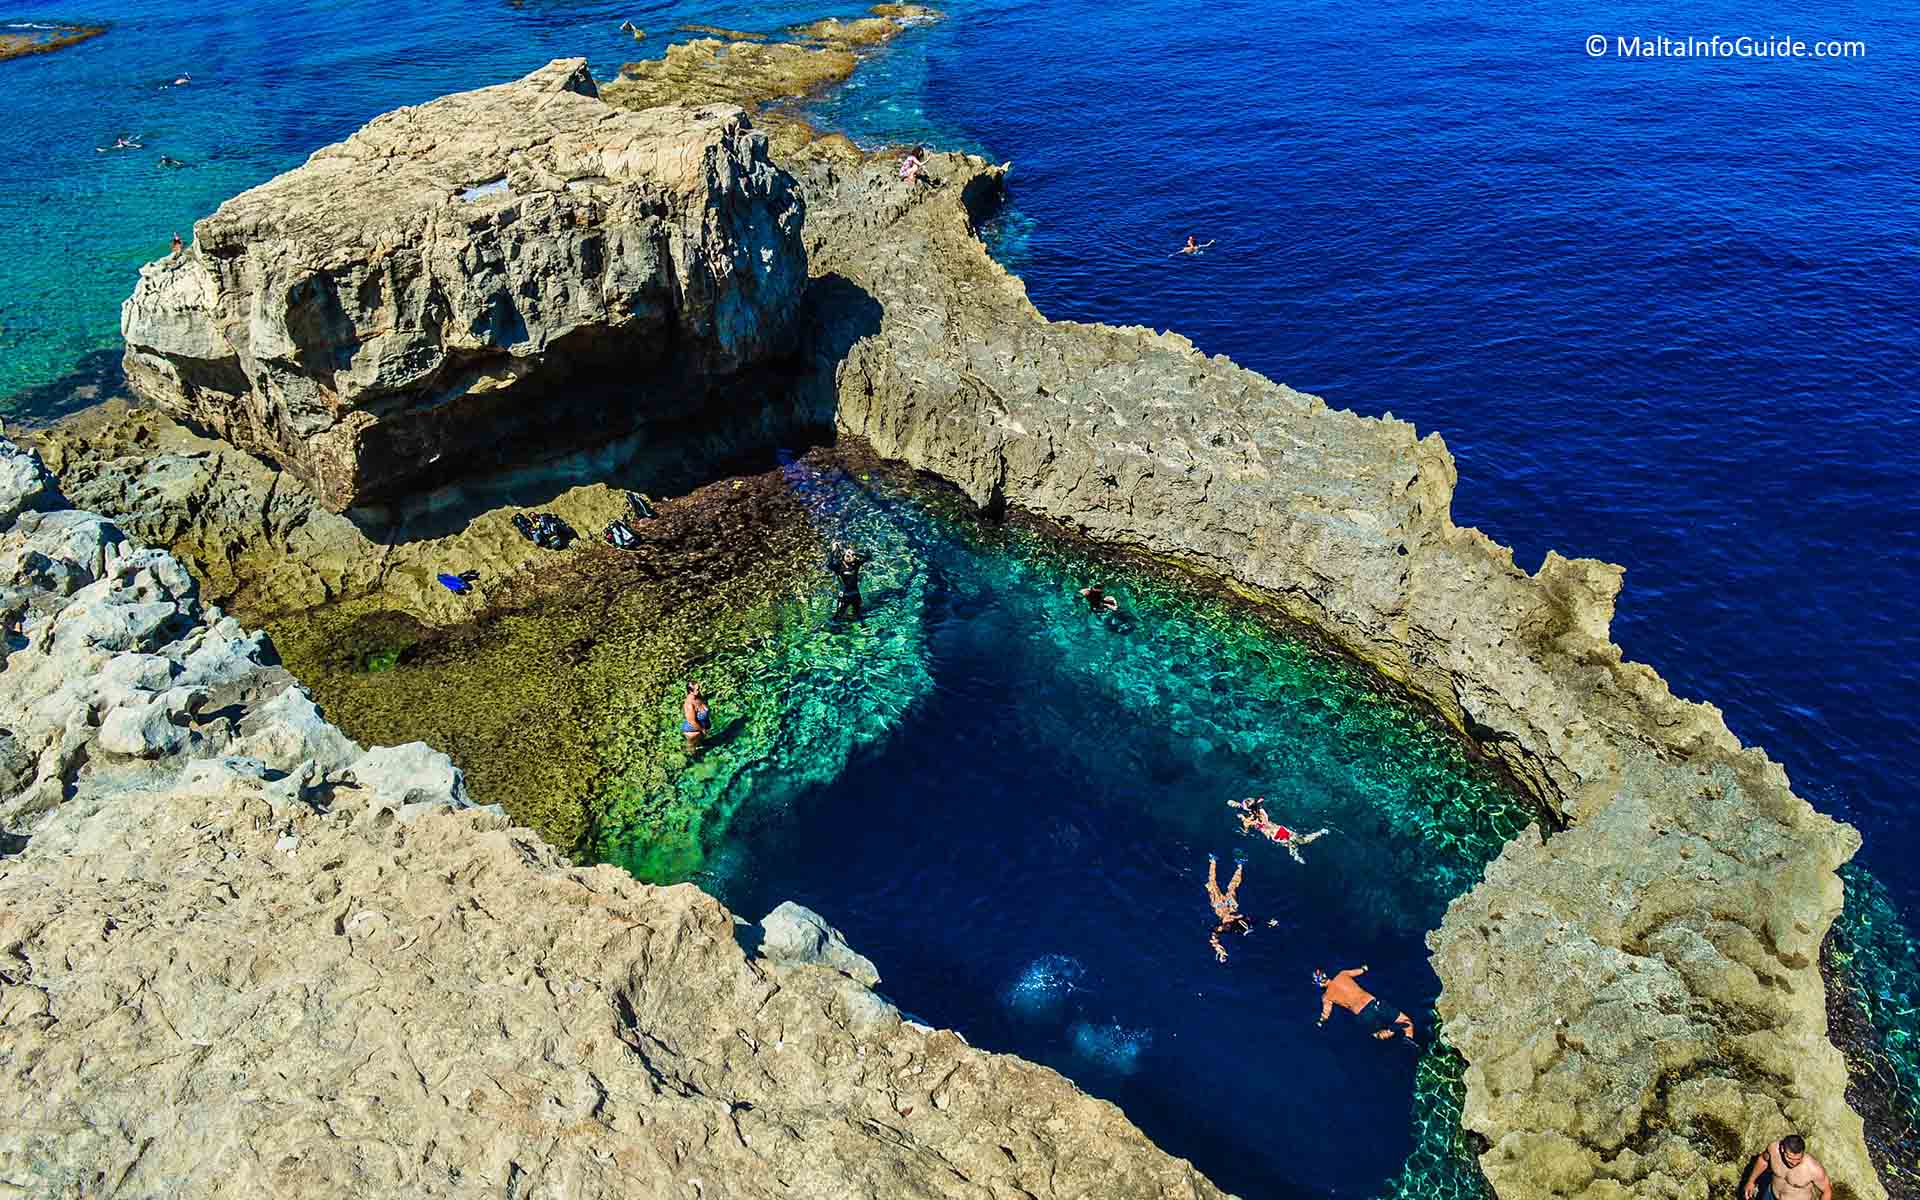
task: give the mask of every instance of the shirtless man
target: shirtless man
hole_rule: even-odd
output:
[[[1832,1184],[1822,1164],[1806,1153],[1804,1138],[1797,1134],[1789,1134],[1770,1145],[1754,1159],[1743,1187],[1743,1200],[1813,1200],[1817,1187],[1820,1200],[1832,1200]],[[1771,1174],[1764,1187],[1757,1182],[1764,1170]]]
[[[1206,887],[1212,908],[1219,922],[1210,935],[1210,943],[1218,961],[1222,963],[1227,961],[1228,955],[1220,941],[1220,935],[1225,932],[1238,932],[1244,934],[1252,932],[1252,924],[1239,912],[1236,894],[1244,875],[1244,863],[1237,863],[1235,871],[1224,893],[1219,887],[1217,880],[1217,859],[1210,853]]]
[[[1331,980],[1323,971],[1315,969],[1312,980],[1323,990],[1323,1000],[1318,1025],[1324,1026],[1334,1005],[1338,1004],[1374,1026],[1373,1038],[1389,1041],[1392,1037],[1397,1024],[1410,1043],[1414,1040],[1414,1027],[1405,1012],[1395,1012],[1391,1019],[1387,1015],[1389,1010],[1373,995],[1358,985],[1354,980],[1368,970],[1367,965],[1338,972]]]

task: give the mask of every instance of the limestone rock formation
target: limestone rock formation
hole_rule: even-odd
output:
[[[1051,1070],[975,1050],[955,1035],[911,1024],[858,981],[830,968],[747,958],[724,908],[692,887],[648,888],[613,868],[574,869],[495,809],[467,808],[457,770],[425,746],[363,751],[330,726],[273,658],[265,639],[198,601],[191,577],[165,552],[126,546],[107,523],[54,509],[61,528],[99,530],[100,561],[89,543],[46,583],[15,571],[4,579],[24,621],[0,678],[0,1184],[28,1195],[302,1196],[843,1197],[1030,1195],[1206,1200],[1222,1195],[1188,1165],[1158,1152],[1112,1105],[1087,1097]],[[0,564],[52,556],[32,516],[0,525]]]
[[[1627,662],[1607,635],[1622,568],[1553,554],[1530,576],[1505,548],[1449,519],[1457,468],[1441,440],[1391,418],[1365,419],[1247,371],[1170,333],[1046,321],[974,236],[973,220],[999,190],[1006,171],[964,156],[935,156],[936,189],[914,191],[883,163],[852,165],[825,156],[792,164],[806,194],[812,268],[863,302],[808,313],[814,356],[842,433],[961,485],[982,506],[1019,505],[1108,543],[1139,549],[1244,587],[1319,629],[1429,703],[1506,765],[1568,832],[1509,849],[1480,888],[1457,903],[1433,942],[1448,1036],[1470,1061],[1465,1123],[1495,1144],[1482,1162],[1503,1200],[1551,1196],[1700,1198],[1728,1185],[1754,1150],[1790,1127],[1807,1135],[1849,1196],[1882,1198],[1827,1028],[1818,950],[1842,902],[1836,868],[1858,849],[1858,835],[1794,796],[1783,769],[1733,737],[1715,707],[1678,700],[1650,667]]]
[[[230,200],[196,226],[192,247],[148,265],[123,311],[127,378],[136,394],[296,472],[335,512],[547,447],[601,441],[634,429],[725,416],[701,407],[732,376],[785,351],[805,276],[798,197],[740,111],[724,107],[627,112],[603,104],[582,60],[559,60],[517,82],[460,94],[387,114],[294,170]]]
[[[779,905],[760,922],[764,935],[759,952],[772,961],[818,964],[840,972],[872,988],[880,982],[878,970],[871,961],[850,947],[841,932],[812,910],[789,900]]]

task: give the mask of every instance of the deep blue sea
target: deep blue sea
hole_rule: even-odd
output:
[[[1048,316],[1164,327],[1341,407],[1402,417],[1445,436],[1461,467],[1455,517],[1509,544],[1528,570],[1551,548],[1628,565],[1615,638],[1685,695],[1720,705],[1735,733],[1784,762],[1802,795],[1862,829],[1862,859],[1912,921],[1920,911],[1920,827],[1908,784],[1920,747],[1920,221],[1920,44],[1911,10],[1883,2],[1776,4],[1503,4],[1496,16],[1420,0],[1369,4],[980,2],[956,0],[945,23],[909,34],[820,107],[828,120],[867,142],[920,137],[1014,161],[1012,205],[992,230],[993,244]],[[127,1],[113,8],[4,0],[0,21],[107,17],[113,31],[75,50],[0,64],[0,221],[11,236],[0,266],[0,398],[11,413],[45,418],[81,400],[115,355],[118,306],[139,267],[226,195],[280,172],[384,109],[520,74],[555,56],[585,54],[603,78],[687,20],[758,29],[859,9],[836,3],[629,4],[543,0],[473,5]],[[1615,37],[1857,39],[1867,54],[1848,59],[1621,59]],[[1190,233],[1216,244],[1198,260],[1166,256]],[[141,151],[96,152],[122,134],[140,134]],[[638,45],[616,28],[623,19],[650,30]]]

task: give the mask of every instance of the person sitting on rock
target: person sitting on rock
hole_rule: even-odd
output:
[[[1224,964],[1229,956],[1220,940],[1220,934],[1229,932],[1252,933],[1252,925],[1239,910],[1237,902],[1237,890],[1244,878],[1244,862],[1236,862],[1236,868],[1225,891],[1220,890],[1217,879],[1217,858],[1209,853],[1208,862],[1207,891],[1210,903],[1218,922],[1211,934],[1209,941],[1217,960]]]
[[[686,695],[683,701],[683,720],[681,730],[686,740],[686,747],[690,755],[697,751],[710,728],[710,709],[697,681],[689,681]]]
[[[1118,612],[1120,607],[1118,599],[1105,593],[1103,587],[1096,583],[1079,590],[1078,594],[1087,601],[1089,610],[1097,614],[1104,612]]]
[[[924,146],[917,146],[904,157],[899,168],[900,177],[910,185],[923,181],[933,182],[924,176],[927,154]]]
[[[1754,1159],[1743,1185],[1743,1200],[1812,1200],[1817,1187],[1820,1200],[1832,1200],[1832,1184],[1822,1164],[1806,1153],[1805,1141],[1800,1134],[1790,1134],[1772,1143]],[[1763,1172],[1768,1175],[1764,1183],[1759,1179]]]
[[[1329,833],[1329,829],[1323,827],[1311,833],[1302,834],[1271,819],[1264,808],[1264,797],[1256,798],[1249,797],[1239,802],[1228,800],[1228,807],[1242,810],[1240,819],[1242,832],[1253,831],[1284,847],[1295,861],[1304,865],[1305,860],[1299,849]]]
[[[1335,1004],[1351,1011],[1363,1021],[1374,1026],[1371,1036],[1379,1040],[1391,1040],[1396,1024],[1411,1044],[1416,1034],[1410,1018],[1403,1012],[1395,1012],[1392,1017],[1387,1016],[1389,1009],[1376,997],[1358,985],[1354,980],[1369,969],[1365,964],[1358,968],[1345,970],[1330,978],[1321,970],[1315,968],[1312,979],[1323,991],[1322,1009],[1317,1025],[1324,1026]]]
[[[860,572],[866,561],[853,546],[836,542],[828,555],[827,570],[838,578],[840,589],[839,601],[834,615],[836,620],[847,615],[857,620],[862,614],[862,599],[860,591]]]

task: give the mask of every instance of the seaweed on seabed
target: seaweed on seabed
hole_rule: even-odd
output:
[[[1843,912],[1830,931],[1822,956],[1831,1039],[1841,1050],[1849,1068],[1848,1104],[1864,1118],[1868,1152],[1892,1194],[1920,1192],[1920,1006],[1920,947],[1883,884],[1855,864],[1839,869],[1847,892]]]

